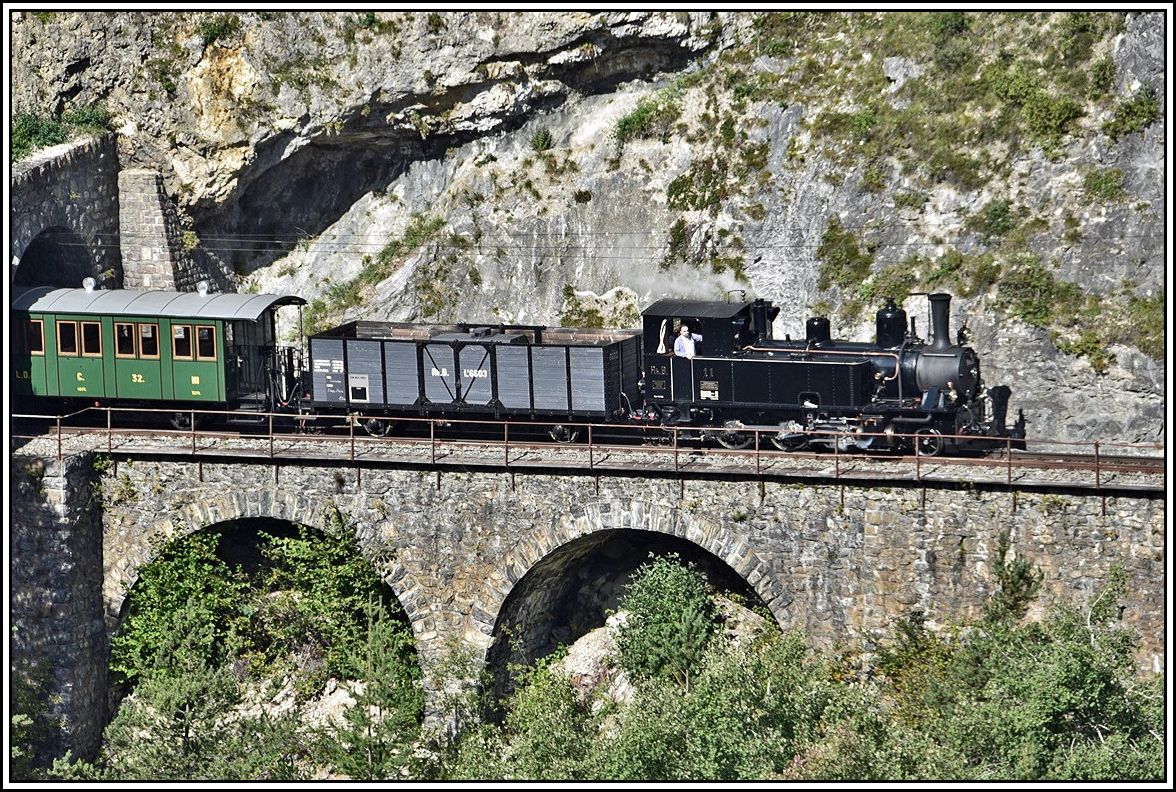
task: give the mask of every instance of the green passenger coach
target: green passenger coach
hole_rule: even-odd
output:
[[[284,390],[277,377],[282,368],[275,336],[275,312],[279,306],[306,304],[301,298],[268,294],[210,294],[206,292],[180,292],[76,289],[41,287],[19,292],[12,301],[12,337],[13,395],[19,402],[44,398],[69,400],[75,404],[126,404],[163,408],[206,409],[269,408]]]

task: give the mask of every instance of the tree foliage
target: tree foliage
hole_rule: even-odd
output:
[[[751,643],[733,644],[715,632],[690,665],[689,686],[675,673],[664,649],[684,636],[664,626],[682,623],[682,613],[704,611],[699,599],[709,599],[705,580],[697,570],[664,558],[642,565],[623,601],[631,616],[618,643],[621,666],[632,675],[635,696],[628,702],[580,697],[565,676],[543,663],[526,676],[508,704],[509,715],[501,726],[484,724],[466,733],[439,772],[445,778],[511,779],[914,780],[1160,779],[1164,771],[1164,719],[1163,678],[1138,678],[1132,662],[1133,639],[1117,620],[1125,577],[1118,571],[1085,605],[1057,605],[1039,622],[1025,622],[1025,614],[1040,585],[1040,573],[1000,542],[994,572],[998,586],[977,622],[935,629],[921,612],[913,611],[895,625],[894,634],[875,654],[839,656],[809,648],[800,633],[766,633]]]
[[[621,663],[625,670],[638,677],[667,677],[688,690],[692,673],[700,664],[707,646],[716,630],[718,611],[709,595],[706,577],[692,565],[682,566],[674,553],[665,557],[655,558],[638,568],[621,601],[621,607],[628,615],[618,632],[617,641]]]
[[[346,711],[343,723],[330,725],[321,736],[322,754],[337,771],[352,779],[379,780],[396,777],[409,761],[413,742],[423,713],[424,701],[420,668],[416,662],[411,633],[405,626],[390,619],[378,601],[369,602],[366,636],[359,649],[348,657],[356,703]]]
[[[297,779],[316,766],[363,779],[396,777],[406,762],[423,714],[423,693],[412,638],[399,607],[340,519],[330,532],[318,533],[300,527],[294,535],[259,534],[263,563],[250,573],[218,557],[219,533],[200,532],[171,543],[139,573],[124,626],[112,642],[112,665],[134,689],[106,730],[103,752],[95,763],[58,760],[52,772],[56,778],[80,780],[125,779]],[[356,703],[341,722],[314,734],[292,711],[277,717],[261,708],[241,706],[247,685],[255,690],[270,680],[292,682],[302,698],[318,693],[328,676],[355,680]]]

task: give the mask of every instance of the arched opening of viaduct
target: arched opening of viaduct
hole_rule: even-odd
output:
[[[99,277],[87,244],[78,233],[65,226],[52,226],[40,232],[25,248],[13,273],[13,286],[20,288],[43,286],[78,288],[86,277]]]
[[[501,700],[513,687],[510,669],[520,664],[526,665],[574,642],[594,629],[604,626],[609,613],[618,609],[627,587],[640,566],[657,557],[676,555],[679,563],[688,564],[702,572],[715,591],[761,610],[768,610],[763,599],[740,573],[711,551],[684,538],[655,531],[606,528],[572,540],[544,556],[515,585],[501,607],[487,656],[494,700]]]
[[[141,571],[198,534],[214,538],[216,560],[249,586],[240,602],[249,612],[250,631],[257,630],[248,640],[262,640],[262,645],[253,645],[250,651],[264,650],[267,637],[282,636],[276,651],[286,651],[290,656],[275,658],[275,668],[296,669],[298,674],[313,676],[327,671],[326,654],[331,633],[321,634],[310,626],[304,630],[289,606],[312,596],[306,589],[305,572],[313,566],[316,554],[312,553],[305,569],[274,576],[269,575],[275,568],[283,565],[282,554],[273,551],[281,541],[304,539],[332,542],[331,534],[297,520],[263,515],[237,516],[174,532],[164,541],[147,542],[148,551],[133,567],[134,583],[120,590],[121,598],[117,603],[108,600],[108,613],[117,612],[117,617],[107,619],[108,634],[115,636],[125,629],[136,605],[135,592],[142,584]],[[395,586],[385,578],[380,562],[365,558],[379,580],[376,596],[383,606],[381,611],[395,626],[412,634],[413,624],[407,615]],[[362,627],[373,614],[365,610],[347,611],[347,605],[340,603],[340,620],[351,619]],[[113,715],[119,701],[130,691],[119,686],[112,673],[109,718]],[[411,660],[420,668],[421,662],[414,639]],[[300,560],[306,560],[305,549],[295,549],[292,554]],[[301,589],[284,591],[293,581],[304,583]],[[193,574],[210,573],[211,562],[204,570],[190,569]],[[347,594],[355,593],[345,587],[353,580],[346,576],[342,581]],[[182,581],[199,590],[200,581]],[[325,595],[330,596],[333,586],[325,586]],[[279,581],[276,587],[268,586],[275,579]],[[365,585],[367,581],[357,581],[357,587]],[[285,564],[289,563],[290,554],[285,554]]]

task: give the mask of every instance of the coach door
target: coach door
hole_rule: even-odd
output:
[[[66,397],[97,398],[106,396],[103,365],[104,343],[102,323],[98,319],[76,318],[57,318],[55,336],[60,394]]]
[[[162,395],[160,330],[158,320],[116,320],[113,325],[114,339],[115,379],[118,398],[161,399]]]
[[[207,321],[203,322],[180,320],[172,320],[169,334],[174,380],[174,396],[179,401],[214,402],[221,400],[219,370],[218,329],[216,324]]]

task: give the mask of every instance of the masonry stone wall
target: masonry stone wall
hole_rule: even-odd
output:
[[[1164,588],[1165,504],[1160,498],[1106,498],[1085,495],[948,489],[866,488],[745,481],[670,481],[654,479],[319,467],[125,460],[103,474],[101,607],[112,630],[140,570],[163,541],[230,520],[262,516],[323,528],[337,509],[353,528],[361,546],[406,608],[427,675],[453,645],[463,645],[482,658],[490,654],[503,620],[527,627],[526,610],[507,613],[520,582],[544,562],[527,581],[553,580],[552,559],[584,559],[603,532],[642,531],[681,539],[709,553],[739,575],[785,628],[802,628],[818,645],[860,641],[868,648],[912,609],[922,610],[932,628],[978,617],[985,598],[995,591],[994,566],[1002,540],[1043,573],[1042,593],[1030,616],[1039,615],[1053,601],[1087,604],[1115,566],[1122,566],[1129,580],[1121,618],[1138,632],[1140,670],[1162,670],[1165,662]],[[428,687],[435,692],[445,681],[429,675]]]
[[[101,515],[98,501],[93,496],[93,472],[90,457],[66,457],[62,462],[17,456],[11,462],[9,552],[11,582],[10,617],[11,671],[37,678],[46,689],[45,714],[62,727],[51,744],[42,746],[49,759],[71,748],[76,754],[89,755],[99,747],[104,720],[107,685],[107,637],[102,616]]]
[[[183,247],[181,227],[176,209],[166,192],[162,174],[153,170],[136,169],[122,171],[118,177],[120,197],[119,213],[125,273],[123,287],[130,289],[192,291],[199,279],[196,269]]]
[[[79,275],[94,277],[106,287],[115,285],[123,279],[119,247],[119,214],[118,155],[114,134],[104,134],[45,149],[12,166],[10,212],[10,283],[19,277],[24,283],[81,286]],[[66,256],[77,255],[84,270],[78,274],[71,265],[69,279],[77,282],[63,283],[55,280],[56,272],[19,272],[31,243],[45,232],[70,236],[63,251]],[[32,266],[45,266],[43,261],[31,262]],[[74,251],[75,238],[82,248]]]

